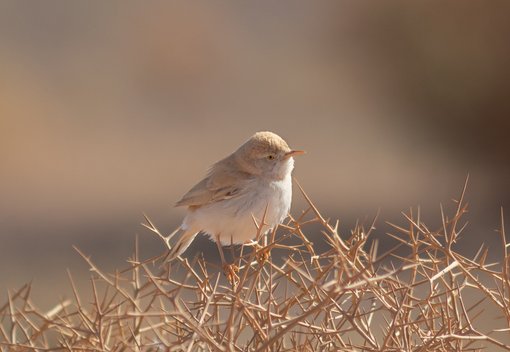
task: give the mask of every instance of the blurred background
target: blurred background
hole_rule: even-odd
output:
[[[452,198],[457,198],[469,172],[470,224],[464,236],[465,251],[471,252],[485,240],[496,254],[500,250],[497,232],[500,206],[508,207],[510,198],[510,96],[510,3],[506,1],[352,2],[180,2],[26,1],[1,1],[0,7],[0,298],[3,303],[7,291],[32,280],[39,305],[48,307],[70,292],[65,271],[69,267],[80,285],[87,285],[88,269],[71,245],[78,246],[106,271],[125,266],[138,233],[142,258],[162,253],[162,244],[140,225],[145,211],[165,233],[175,229],[183,215],[183,209],[173,207],[174,202],[203,176],[210,164],[233,151],[257,130],[271,130],[283,136],[291,146],[309,152],[297,160],[295,175],[324,215],[340,221],[341,232],[347,234],[357,219],[368,222],[381,209],[377,232],[384,238],[384,220],[403,223],[400,211],[420,205],[425,220],[437,225],[440,220],[440,203],[450,206]],[[298,214],[306,205],[296,188],[292,213]]]

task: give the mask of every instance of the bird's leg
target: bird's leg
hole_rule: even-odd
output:
[[[236,287],[239,282],[239,277],[237,273],[239,270],[238,266],[234,263],[232,264],[228,264],[225,259],[222,245],[221,244],[220,237],[218,234],[216,237],[216,241],[221,259],[222,263],[222,266],[224,273],[229,281],[233,286],[234,287]]]
[[[260,243],[256,241],[252,241],[245,244],[247,246],[252,246],[256,252],[255,257],[257,261],[260,265],[262,265],[269,259],[270,255],[270,246],[268,245],[265,246],[260,244]]]
[[[261,246],[261,245],[257,243],[255,247],[256,253],[256,259],[259,264],[262,265],[269,259],[270,255],[270,247],[268,246]]]
[[[218,234],[216,237],[216,242],[223,266],[225,263],[225,259],[222,246],[220,241],[220,237]]]
[[[269,259],[270,255],[270,246],[268,243],[268,232],[266,231],[267,232],[262,235],[263,237],[263,246],[258,248],[256,256],[257,262],[258,260],[259,265],[262,265]]]

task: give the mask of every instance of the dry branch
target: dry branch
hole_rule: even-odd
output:
[[[420,210],[403,213],[405,224],[392,225],[394,232],[389,235],[400,243],[389,251],[377,256],[377,243],[369,243],[376,220],[369,224],[368,231],[359,223],[347,237],[339,233],[338,223],[331,225],[303,191],[309,206],[299,217],[293,217],[276,232],[263,236],[260,232],[251,250],[245,247],[234,261],[239,269],[238,283],[233,284],[226,279],[218,266],[198,256],[193,260],[179,258],[164,264],[165,253],[155,258],[139,259],[138,239],[129,266],[112,274],[103,273],[87,255],[76,249],[90,267],[92,296],[84,300],[68,272],[73,298],[58,303],[47,312],[40,312],[31,301],[29,284],[9,294],[7,302],[0,307],[0,351],[222,351],[353,350],[376,351],[480,350],[488,347],[510,350],[506,336],[510,328],[510,303],[509,258],[502,209],[500,233],[503,250],[502,266],[486,264],[487,248],[483,248],[471,259],[453,250],[465,226],[462,222],[468,206],[464,203],[465,185],[450,219],[441,207],[441,227],[433,232],[421,221]],[[164,242],[166,249],[170,249],[171,234],[165,237],[146,215],[148,229]],[[309,239],[325,236],[329,248],[320,254]],[[498,326],[489,329],[479,317],[489,310]],[[318,234],[307,232],[308,224],[319,224],[322,228]]]

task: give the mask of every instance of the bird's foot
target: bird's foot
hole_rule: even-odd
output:
[[[260,266],[261,265],[262,265],[269,259],[270,255],[270,248],[268,247],[264,247],[258,244],[255,246],[256,254],[256,259]]]
[[[228,280],[235,289],[239,283],[240,279],[238,275],[239,269],[239,267],[235,264],[225,264],[224,263],[223,268],[224,273]]]

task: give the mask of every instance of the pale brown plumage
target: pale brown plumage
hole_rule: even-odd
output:
[[[295,163],[292,156],[302,154],[302,151],[291,150],[286,142],[279,136],[271,132],[257,132],[233,153],[213,165],[206,176],[186,193],[175,205],[188,207],[188,212],[181,226],[183,232],[178,242],[173,247],[169,256],[170,260],[184,252],[198,232],[202,231],[210,235],[221,247],[221,242],[241,243],[251,239],[256,231],[252,218],[261,216],[265,208],[268,213],[266,220],[270,229],[286,217],[291,204],[292,190],[291,173]]]
[[[257,175],[261,171],[254,168],[251,161],[259,156],[273,153],[277,154],[281,152],[287,153],[291,151],[287,143],[279,136],[271,132],[263,131],[255,134],[232,154],[214,164],[211,168],[207,176],[189,190],[175,205],[180,206],[197,207],[214,202],[231,198],[239,193],[239,187],[244,179]]]

